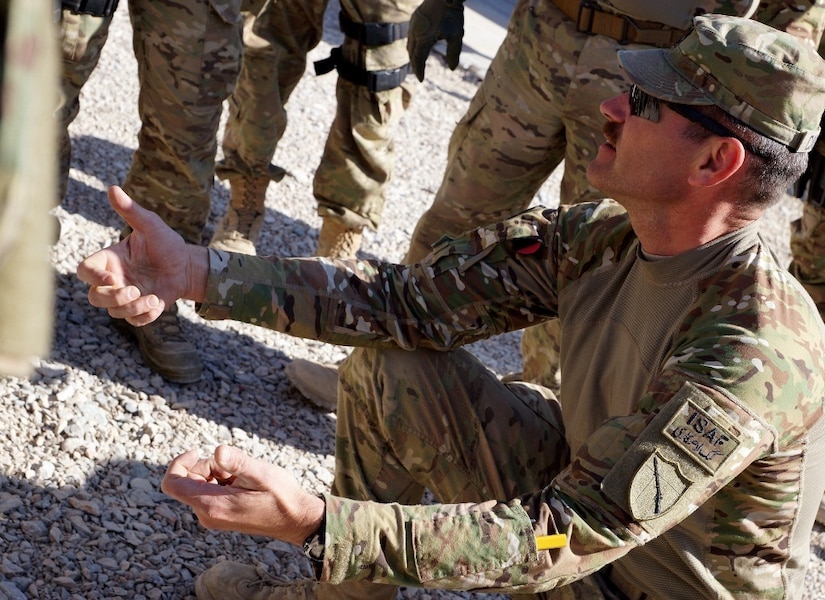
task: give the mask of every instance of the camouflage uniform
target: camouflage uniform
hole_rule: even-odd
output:
[[[817,182],[810,182],[801,218],[794,221],[791,225],[791,233],[790,244],[792,256],[791,271],[802,283],[815,302],[823,319],[825,319],[825,204],[825,188],[822,187],[825,182],[821,180]],[[820,171],[825,161],[825,139],[820,139],[816,150],[812,153],[811,162],[818,162]]]
[[[825,135],[822,135],[811,155],[808,173],[801,182],[799,194],[805,198],[802,217],[791,224],[791,233],[790,244],[792,256],[791,271],[802,283],[815,302],[823,319],[825,320]],[[820,41],[819,54],[825,57],[825,41]]]
[[[223,103],[234,87],[240,68],[241,51],[240,0],[129,0],[129,11],[133,32],[133,46],[138,68],[139,88],[138,110],[141,122],[136,149],[123,188],[141,205],[159,214],[164,221],[191,243],[200,244],[203,230],[210,212],[210,197],[214,176],[218,129]],[[86,0],[64,0],[61,23],[63,48],[63,104],[59,113],[62,129],[60,168],[60,194],[65,193],[70,157],[69,125],[77,114],[79,93],[96,65],[107,36],[115,3],[109,2],[99,16],[84,13]],[[116,326],[135,338],[143,360],[151,369],[168,380],[179,383],[192,383],[200,379],[203,368],[197,348],[184,337],[175,304],[156,322],[138,329],[121,320],[113,320]],[[76,2],[84,7],[72,11],[65,7]]]
[[[156,212],[188,241],[199,244],[210,209],[210,198],[217,145],[216,136],[223,103],[233,89],[240,68],[241,44],[239,0],[129,0],[129,7],[140,82],[139,112],[142,123],[132,164],[123,187],[138,203]],[[79,14],[64,9],[61,21],[63,47],[64,101],[62,112],[61,176],[65,184],[69,162],[69,139],[65,130],[77,114],[79,93],[95,66],[106,39],[111,18]]]
[[[98,16],[77,13],[63,8],[59,24],[62,55],[62,81],[60,107],[58,112],[59,136],[58,203],[65,196],[71,160],[71,141],[68,130],[69,125],[73,122],[79,111],[79,101],[80,91],[97,65],[103,47],[107,39],[112,15]]]
[[[31,357],[48,355],[51,341],[53,320],[53,272],[48,260],[48,247],[55,239],[55,222],[48,212],[53,205],[55,189],[55,129],[52,118],[57,94],[57,67],[58,55],[53,28],[55,16],[49,3],[26,0],[11,0],[2,3],[3,43],[0,49],[0,80],[2,84],[2,119],[0,123],[0,316],[0,374],[21,376],[31,372]]]
[[[612,200],[550,209],[537,208],[436,244],[431,254],[418,264],[271,258],[267,260],[212,250],[201,315],[256,323],[295,336],[358,346],[340,370],[335,482],[326,499],[325,554],[316,598],[393,598],[393,584],[542,594],[559,586],[568,598],[575,582],[597,572],[602,583],[630,598],[792,598],[802,590],[814,517],[825,487],[825,418],[825,327],[809,298],[760,237],[758,220],[673,256],[647,257],[624,209]],[[619,59],[638,88],[664,101],[716,106],[795,153],[812,149],[825,105],[825,63],[791,37],[748,20],[715,16],[696,18],[696,30],[672,51],[621,52]],[[557,317],[562,326],[564,382],[560,398],[535,383],[504,383],[459,346]],[[538,550],[541,536],[566,534],[566,543],[551,550]],[[443,504],[420,506],[423,490],[431,489]],[[654,201],[650,192],[639,197],[644,212]]]
[[[559,210],[534,209],[495,227],[483,228],[439,246],[422,265],[404,266],[361,261],[338,264],[287,259],[270,261],[210,251],[212,273],[201,313],[208,318],[233,318],[328,342],[386,349],[357,350],[341,369],[334,496],[328,496],[326,581],[365,578],[392,584],[536,591],[565,584],[609,563],[656,598],[722,597],[727,589],[760,598],[782,598],[800,586],[814,513],[825,486],[825,464],[809,463],[804,446],[825,443],[825,430],[818,422],[825,393],[823,325],[793,278],[774,260],[754,224],[702,248],[659,262],[644,261],[623,209],[611,201]],[[562,314],[563,340],[578,352],[563,365],[566,374],[561,405],[547,389],[528,384],[504,384],[463,350],[441,351]],[[658,456],[669,490],[657,515],[645,473]],[[534,534],[567,533],[569,546],[549,553],[536,553]],[[693,414],[702,416],[716,446],[689,431]],[[415,507],[425,486],[447,505]],[[693,554],[702,566],[700,574],[690,572],[686,559]],[[767,315],[794,315],[787,323]],[[593,339],[611,340],[599,349]]]
[[[601,142],[603,118],[598,109],[601,102],[626,88],[625,77],[616,60],[618,48],[640,48],[646,45],[623,44],[607,35],[588,35],[577,30],[576,23],[556,5],[572,4],[563,0],[520,0],[515,8],[505,38],[467,112],[454,131],[450,142],[447,169],[432,205],[421,217],[413,234],[406,262],[413,262],[428,254],[431,244],[444,234],[454,235],[479,224],[498,221],[527,207],[544,181],[564,160],[559,202],[570,204],[604,197],[585,178],[585,170]],[[644,27],[664,28],[657,45],[669,46],[681,37],[680,30],[689,26],[689,17],[694,11],[751,16],[755,2],[726,0],[647,2],[643,0],[616,0],[596,3],[606,10],[622,9],[623,14],[648,23]],[[559,343],[558,324],[551,323],[525,331],[523,340],[524,378],[553,387],[558,386]],[[768,24],[822,33],[823,21],[821,0],[805,0],[801,3],[778,0],[762,2],[755,17]],[[673,10],[677,15],[661,14]]]
[[[408,69],[409,59],[405,47],[406,26],[418,0],[342,0],[341,7],[343,17],[356,31],[364,25],[391,24],[397,40],[379,45],[346,35],[342,46],[336,50],[328,68],[336,61],[340,73],[336,87],[337,110],[314,181],[314,192],[319,204],[319,216],[342,220],[350,228],[378,227],[394,165],[393,132],[410,102],[411,87],[401,82]],[[218,176],[231,181],[246,177],[280,180],[284,171],[270,163],[287,124],[286,101],[304,73],[307,53],[319,43],[323,32],[323,18],[329,0],[296,1],[250,0],[243,5],[245,22],[243,66],[236,90],[230,100],[230,112],[223,144],[225,159],[218,166]],[[361,69],[361,75],[398,72],[399,83],[388,89],[371,89],[365,84],[355,84],[347,74],[347,66],[355,70]]]

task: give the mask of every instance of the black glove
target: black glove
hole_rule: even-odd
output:
[[[412,69],[419,81],[423,81],[426,60],[432,48],[438,40],[444,39],[447,44],[447,51],[446,58],[448,67],[453,71],[458,65],[464,31],[463,0],[424,0],[411,16],[407,45]]]

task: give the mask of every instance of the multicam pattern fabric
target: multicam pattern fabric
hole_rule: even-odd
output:
[[[53,205],[56,182],[54,103],[58,93],[58,53],[52,8],[49,3],[26,0],[11,0],[2,4],[2,21],[5,28],[0,57],[2,92],[2,120],[0,124],[0,316],[0,374],[26,376],[32,368],[31,357],[48,355],[52,337],[53,315],[53,273],[45,250],[55,240],[56,220],[47,213]]]
[[[188,241],[198,244],[209,213],[217,144],[216,135],[224,101],[233,89],[240,67],[241,48],[239,0],[165,0],[161,2],[146,0],[130,0],[129,5],[140,84],[139,111],[142,123],[132,164],[123,187],[139,204],[156,212]],[[62,139],[61,146],[61,193],[64,193],[70,158],[70,143],[66,129],[77,114],[79,92],[96,65],[107,37],[110,18],[99,18],[62,11],[62,23],[64,105],[61,110]]]
[[[113,16],[98,17],[87,14],[80,14],[64,9],[61,13],[59,28],[62,56],[62,73],[60,105],[58,111],[59,139],[58,154],[59,165],[58,178],[58,194],[55,200],[58,205],[66,192],[71,161],[71,140],[67,129],[75,119],[80,109],[79,96],[82,88],[98,63],[102,49],[108,37],[108,30]]]
[[[617,50],[649,48],[641,45],[623,45],[604,36],[590,36],[577,32],[574,23],[549,0],[520,0],[513,11],[506,37],[470,106],[452,135],[445,175],[431,207],[423,215],[416,228],[406,260],[412,262],[424,257],[442,234],[455,235],[481,224],[499,221],[527,207],[549,175],[564,160],[564,170],[560,192],[560,204],[569,204],[602,198],[603,194],[590,186],[585,177],[586,169],[603,138],[601,131],[604,119],[599,110],[600,102],[627,89],[626,79],[617,59]],[[769,0],[760,3],[755,19],[818,41],[825,26],[825,4],[820,0],[796,2]],[[682,4],[715,13],[739,15],[750,13],[754,2],[698,2],[685,0],[668,4]],[[645,2],[622,2],[622,8],[633,17],[650,21],[652,15],[629,9],[632,3],[643,8]]]
[[[823,319],[825,319],[825,207],[811,202],[803,202],[802,216],[791,224],[791,233],[790,246],[792,255],[791,272],[798,278],[815,302]]]
[[[331,343],[394,349],[375,367],[383,352],[362,350],[342,368],[341,399],[344,417],[359,423],[339,430],[335,489],[354,497],[328,496],[326,581],[361,580],[451,588],[535,592],[570,583],[608,564],[656,598],[788,598],[800,591],[814,516],[825,487],[825,467],[815,465],[805,448],[823,441],[822,404],[825,393],[825,330],[810,300],[763,243],[754,224],[685,254],[656,261],[645,260],[623,209],[611,201],[552,210],[536,208],[500,224],[479,228],[437,246],[433,255],[418,265],[319,259],[264,259],[210,250],[211,274],[201,313],[208,318],[232,318]],[[465,381],[459,377],[468,356],[458,346],[561,315],[564,358],[560,406],[547,389],[525,386],[514,392],[476,364]],[[568,546],[537,553],[535,535],[567,533]],[[431,484],[447,503],[435,506],[411,506],[418,491]],[[375,470],[367,447],[381,442],[391,450]],[[504,428],[491,452],[480,452],[488,427]],[[512,401],[532,403],[534,418],[514,417]],[[516,484],[486,485],[497,465]],[[394,438],[403,421],[408,440]],[[449,457],[477,456],[469,465]],[[491,393],[478,393],[477,385],[489,385]],[[452,425],[446,414],[462,415]]]
[[[283,170],[270,164],[287,124],[286,102],[305,71],[307,53],[319,43],[323,32],[323,22],[328,0],[297,1],[249,0],[242,5],[245,24],[243,66],[236,91],[230,99],[230,110],[223,144],[225,159],[218,164],[217,175],[224,179],[243,177],[268,177],[276,181],[283,176]],[[336,115],[314,178],[314,192],[319,204],[319,216],[340,219],[353,228],[379,225],[394,166],[393,134],[411,100],[412,87],[406,84],[390,90],[374,92],[339,78],[336,92],[337,102]],[[346,37],[341,50],[346,61],[370,70],[396,69],[409,63],[404,38],[385,46],[368,47]],[[408,21],[419,0],[365,2],[361,0],[344,0],[341,7],[356,22],[402,23]]]
[[[807,176],[809,180],[805,192],[802,217],[791,223],[790,247],[792,256],[790,270],[802,283],[815,302],[823,319],[825,320],[825,133],[821,133],[817,143],[811,154]],[[825,57],[825,43],[820,39],[819,54]]]
[[[162,1],[128,0],[140,86],[139,110],[141,121],[137,148],[123,187],[137,202],[159,214],[163,220],[190,242],[199,243],[210,211],[210,196],[213,183],[218,129],[224,101],[232,91],[239,73],[242,50],[239,0],[166,0]]]

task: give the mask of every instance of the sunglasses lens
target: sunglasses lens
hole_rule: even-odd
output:
[[[632,115],[644,118],[657,123],[659,119],[659,102],[657,98],[651,96],[635,85],[631,85],[629,97],[630,109]]]

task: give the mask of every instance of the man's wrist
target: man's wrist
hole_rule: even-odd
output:
[[[209,249],[198,245],[187,245],[187,249],[189,253],[189,268],[188,279],[189,285],[186,297],[198,303],[204,302],[210,267],[209,256]]]
[[[310,562],[316,577],[316,579],[320,579],[323,567],[325,554],[326,538],[326,510],[324,510],[319,526],[316,531],[309,535],[305,540],[303,544],[303,550]]]

